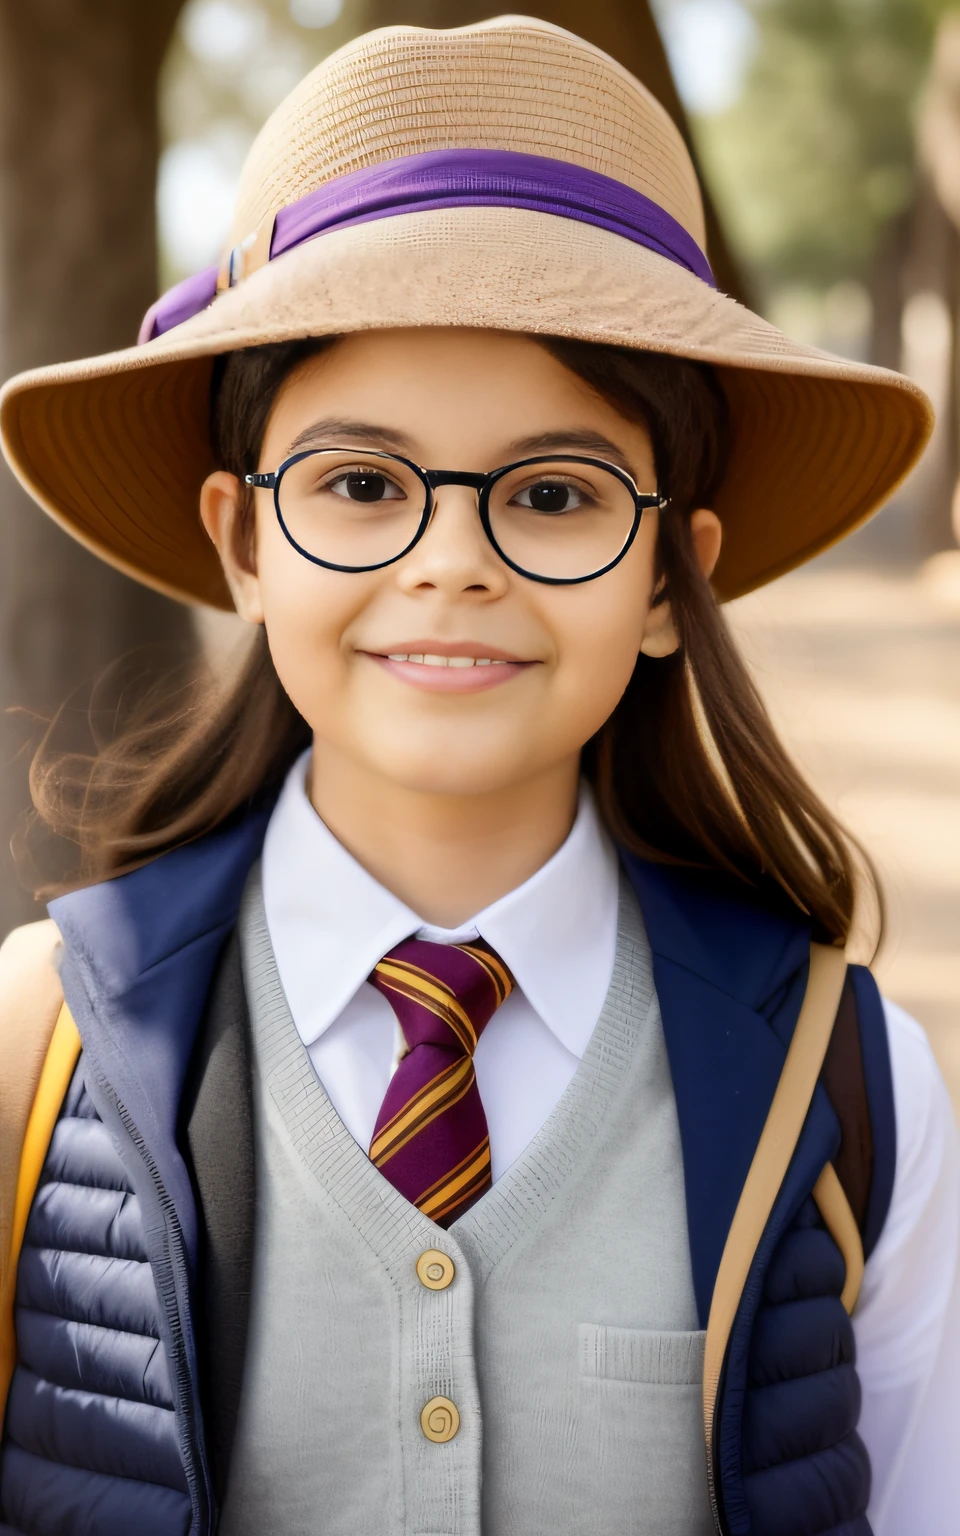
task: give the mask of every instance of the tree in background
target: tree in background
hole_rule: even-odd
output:
[[[888,226],[909,205],[914,185],[914,113],[927,73],[938,16],[950,7],[950,0],[743,0],[757,27],[754,54],[739,100],[726,112],[696,123],[698,144],[734,244],[767,294],[783,283],[805,283],[820,287],[865,275]]]
[[[122,347],[134,340],[142,313],[155,296],[157,280],[154,178],[158,147],[156,79],[182,0],[27,0],[0,0],[0,371],[3,377],[30,366]],[[2,468],[2,552],[0,582],[0,932],[37,913],[16,877],[6,848],[16,819],[27,804],[28,744],[36,735],[15,706],[49,717],[75,689],[132,648],[154,642],[166,653],[188,644],[192,631],[187,610],[150,593],[95,560],[42,515]]]
[[[956,379],[960,251],[957,229],[934,194],[916,131],[930,83],[931,57],[940,19],[957,0],[659,0],[673,14],[684,6],[734,4],[753,27],[752,56],[736,100],[727,110],[694,119],[697,141],[735,249],[745,263],[768,316],[799,339],[906,371],[928,391],[936,407],[939,423],[924,462],[891,506],[834,557],[841,560],[882,560],[905,568],[954,544],[950,513],[960,468],[960,412]],[[960,532],[960,509],[952,524]]]

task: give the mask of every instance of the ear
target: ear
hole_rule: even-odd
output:
[[[690,521],[691,533],[698,564],[703,575],[709,579],[718,561],[722,542],[722,526],[716,514],[708,509],[698,509],[692,513]],[[664,657],[675,652],[680,645],[669,600],[651,605],[640,648],[642,654],[657,658]]]
[[[255,561],[241,519],[242,490],[239,479],[226,471],[216,471],[204,481],[200,495],[200,516],[206,531],[217,550],[237,613],[250,624],[263,623],[263,611]]]

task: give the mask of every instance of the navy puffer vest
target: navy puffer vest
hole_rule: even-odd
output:
[[[17,1367],[11,1384],[0,1473],[0,1506],[8,1527],[24,1534],[186,1536],[192,1515],[179,1447],[167,1354],[160,1340],[158,1297],[144,1246],[140,1208],[117,1149],[86,1088],[84,1060],[81,1056],[55,1130],[29,1219],[19,1265],[16,1302]]]

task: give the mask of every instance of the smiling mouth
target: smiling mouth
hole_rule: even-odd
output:
[[[365,655],[401,682],[432,693],[473,693],[485,691],[520,675],[535,665],[497,647],[471,641],[441,641],[424,639],[380,651],[367,651]]]
[[[502,658],[430,654],[387,653],[387,659],[396,662],[405,662],[425,666],[462,668],[515,665],[519,664]]]

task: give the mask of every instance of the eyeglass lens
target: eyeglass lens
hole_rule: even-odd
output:
[[[559,458],[510,469],[492,484],[488,505],[489,529],[498,548],[509,561],[533,575],[557,579],[578,579],[598,571],[615,560],[632,533],[637,507],[630,489],[612,472],[574,460]],[[330,565],[360,569],[386,563],[400,556],[415,540],[425,510],[427,491],[419,475],[401,461],[386,455],[322,449],[287,467],[280,480],[279,507],[289,534],[306,553]]]

